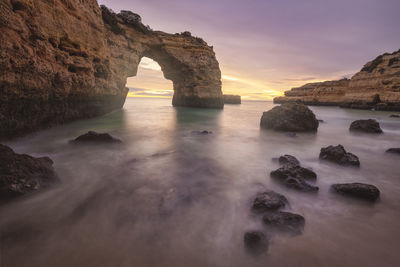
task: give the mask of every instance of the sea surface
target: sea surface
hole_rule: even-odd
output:
[[[393,113],[342,109],[335,107],[311,107],[318,118],[323,120],[316,134],[298,134],[295,138],[279,132],[260,130],[259,123],[262,112],[273,108],[272,102],[243,101],[242,105],[225,105],[224,110],[213,110],[172,107],[170,99],[128,98],[123,109],[101,117],[78,121],[37,132],[8,143],[16,152],[51,157],[61,182],[49,190],[24,197],[0,207],[0,266],[59,267],[83,266],[194,267],[201,266],[342,267],[400,267],[400,156],[385,154],[386,149],[400,146],[400,119],[388,117]],[[286,210],[303,215],[306,221],[304,233],[296,236],[268,232],[263,225],[260,217],[252,214],[250,207],[255,194],[268,188],[285,195],[291,204]],[[304,166],[312,168],[318,175],[316,184],[320,189],[317,194],[303,193],[288,189],[270,178],[269,173],[279,167],[272,159],[284,154],[295,155]],[[329,190],[332,183],[358,182],[374,184],[381,190],[381,199],[373,204],[335,194]],[[318,160],[321,147],[340,144],[360,158],[361,169],[343,167]],[[243,242],[243,234],[249,230],[262,230],[271,238],[268,253],[257,256],[246,253]],[[109,133],[123,140],[123,145],[71,145],[68,141],[90,130]],[[351,134],[347,128],[354,119],[375,118],[380,122],[384,135]],[[213,132],[207,135],[192,133],[204,130]]]

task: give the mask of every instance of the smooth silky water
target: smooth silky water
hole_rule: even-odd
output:
[[[298,134],[296,138],[272,131],[260,130],[259,123],[263,111],[273,108],[272,102],[243,101],[242,105],[226,105],[223,110],[213,110],[172,107],[170,99],[139,99],[129,98],[122,110],[100,117],[76,122],[41,131],[8,143],[16,152],[51,157],[61,182],[49,190],[24,197],[0,207],[1,251],[1,267],[20,266],[220,266],[302,266],[391,267],[400,266],[400,156],[385,154],[385,150],[391,147],[400,147],[400,119],[388,117],[392,113],[341,109],[334,107],[311,107],[318,118],[323,120],[316,134]],[[268,253],[257,257],[247,254],[244,248],[243,235],[246,230],[265,230],[260,219],[249,211],[254,194],[268,188],[285,195],[290,203],[289,211],[303,215],[307,221],[302,235],[292,236],[269,232],[271,240]],[[316,184],[321,188],[317,194],[303,193],[288,189],[270,179],[269,172],[279,167],[271,158],[290,153],[300,160],[303,166],[312,168],[318,175]],[[381,200],[373,204],[335,194],[329,190],[331,183],[359,182],[375,184],[381,191]],[[320,147],[339,144],[360,157],[361,169],[342,167],[318,161]],[[108,132],[124,141],[122,145],[71,145],[68,141],[89,130]],[[376,118],[385,132],[381,135],[353,134],[347,129],[354,119]],[[192,131],[212,130],[211,135],[195,135]]]

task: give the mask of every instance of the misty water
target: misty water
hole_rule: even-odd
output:
[[[1,267],[20,266],[265,266],[281,267],[306,266],[387,267],[400,266],[400,179],[399,156],[384,153],[389,147],[400,147],[400,119],[388,117],[392,113],[342,109],[334,107],[311,107],[318,118],[324,120],[316,134],[298,134],[296,138],[272,131],[260,130],[259,121],[263,111],[273,108],[271,102],[243,101],[242,105],[226,105],[223,110],[212,110],[172,107],[170,99],[137,99],[129,98],[122,110],[100,117],[79,121],[45,130],[7,143],[17,152],[51,157],[61,182],[49,190],[24,197],[0,207],[1,251]],[[250,209],[255,193],[270,189],[285,195],[291,204],[286,210],[303,215],[306,221],[303,234],[294,236],[267,231],[259,217],[251,213]],[[291,190],[271,180],[269,173],[279,167],[271,158],[290,153],[300,160],[303,166],[312,168],[318,175],[316,183],[320,189],[317,194],[303,193]],[[328,189],[332,183],[358,182],[374,184],[381,190],[381,199],[374,204],[334,194]],[[318,161],[320,147],[340,144],[360,158],[361,169],[343,167]],[[244,249],[243,235],[246,230],[262,230],[271,238],[268,254],[256,256],[248,254]],[[108,132],[124,141],[122,145],[70,145],[68,141],[89,130]],[[353,134],[347,129],[354,119],[375,118],[380,122],[384,135]],[[208,135],[199,135],[191,132],[204,130],[213,131]]]

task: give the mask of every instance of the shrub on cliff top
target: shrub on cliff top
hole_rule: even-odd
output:
[[[124,30],[118,25],[118,21],[117,16],[114,12],[114,11],[110,9],[103,5],[101,5],[102,15],[102,16],[104,23],[109,25],[111,29],[111,31],[115,33],[116,34],[123,34],[124,32]]]

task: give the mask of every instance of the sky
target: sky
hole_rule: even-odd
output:
[[[306,83],[350,77],[361,69],[364,64],[382,53],[400,50],[400,0],[200,0],[98,0],[99,4],[103,4],[117,12],[121,10],[130,10],[141,15],[143,23],[149,25],[155,30],[160,30],[171,33],[190,31],[192,35],[202,37],[208,44],[213,46],[222,71],[222,91],[228,94],[241,94],[243,99],[269,100],[289,89]],[[173,92],[172,82],[164,79],[158,64],[150,59],[143,59],[139,67],[138,76],[127,79],[127,85],[132,88],[131,96],[145,96],[170,97]]]

